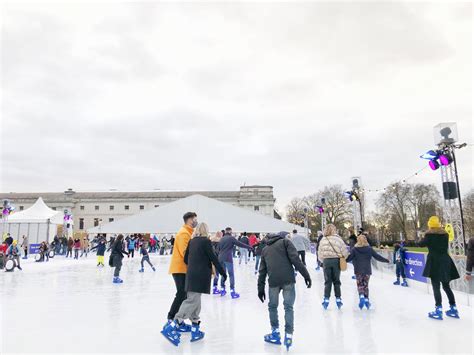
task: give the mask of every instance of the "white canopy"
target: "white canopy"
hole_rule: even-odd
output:
[[[176,233],[183,224],[183,215],[187,212],[193,212],[197,213],[199,221],[207,223],[211,232],[215,232],[230,226],[236,232],[246,232],[267,233],[285,231],[289,232],[295,229],[302,233],[303,229],[299,226],[255,212],[200,195],[193,195],[173,202],[166,205],[106,224],[94,228],[88,229],[88,233],[156,233],[160,234],[169,233]]]
[[[52,224],[63,224],[63,215],[61,212],[54,210],[50,208],[46,205],[41,197],[39,197],[35,204],[26,210],[14,213],[8,217],[7,223],[45,223],[49,221]]]

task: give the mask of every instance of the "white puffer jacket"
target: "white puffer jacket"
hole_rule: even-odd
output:
[[[322,261],[327,258],[334,258],[347,257],[349,253],[348,254],[347,246],[341,238],[336,235],[332,235],[334,236],[323,237],[319,243],[318,254],[319,260]]]

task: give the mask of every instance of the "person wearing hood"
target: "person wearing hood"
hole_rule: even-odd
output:
[[[261,239],[257,239],[257,243],[254,246],[254,252],[256,256],[255,269],[255,274],[257,274],[259,269],[261,257],[263,250],[266,244],[266,243],[265,239],[259,240]]]
[[[324,277],[325,281],[324,298],[322,304],[326,310],[328,306],[332,287],[334,284],[334,289],[336,300],[336,304],[339,309],[341,308],[343,304],[341,298],[341,286],[340,275],[341,271],[340,264],[340,259],[348,256],[347,246],[341,238],[337,234],[337,229],[334,224],[329,224],[325,227],[324,236],[319,243],[318,254],[319,260],[323,263]]]
[[[396,274],[397,280],[392,284],[396,285],[400,285],[400,276],[402,277],[403,281],[402,280],[401,286],[406,287],[408,287],[408,284],[406,280],[405,268],[406,250],[403,245],[403,241],[394,245],[393,262],[395,264],[396,268]]]
[[[186,298],[186,292],[185,287],[187,266],[184,260],[184,257],[193,233],[198,224],[197,218],[197,214],[193,212],[186,212],[183,217],[184,224],[175,237],[174,246],[169,269],[169,274],[172,275],[176,288],[176,293],[167,316],[168,321],[167,324],[171,323],[179,310],[181,305]],[[191,332],[191,326],[183,322],[179,329],[180,332]]]
[[[448,233],[443,229],[438,216],[433,216],[429,218],[428,227],[429,228],[419,246],[428,248],[428,253],[425,268],[423,272],[423,277],[431,278],[431,282],[435,301],[435,310],[427,315],[432,319],[443,320],[442,303],[442,298],[440,290],[441,284],[449,300],[450,308],[446,313],[448,317],[459,318],[459,314],[456,305],[454,294],[449,285],[450,281],[460,278],[460,276],[453,261],[448,253],[449,239]]]
[[[262,251],[260,263],[258,282],[258,296],[262,303],[265,301],[265,282],[268,275],[269,293],[268,310],[272,332],[264,336],[264,340],[269,343],[281,345],[281,338],[279,328],[278,311],[279,295],[283,292],[283,301],[285,313],[285,334],[284,343],[288,350],[292,344],[294,325],[294,312],[293,307],[296,295],[295,284],[296,282],[294,268],[303,276],[307,287],[310,288],[312,283],[311,278],[307,269],[300,259],[294,244],[287,238],[288,232],[280,232],[280,233],[268,236],[265,247]]]
[[[233,250],[235,246],[247,249],[248,250],[252,248],[249,245],[238,241],[232,234],[232,228],[228,227],[225,229],[225,233],[218,245],[219,252],[218,257],[219,261],[224,269],[225,269],[229,276],[230,282],[231,298],[239,298],[240,296],[235,290],[235,279],[234,272],[233,255]],[[225,280],[221,277],[221,290],[218,290],[217,287],[214,287],[213,294],[219,294],[224,297],[227,293],[225,287]]]
[[[347,262],[353,262],[359,296],[359,308],[362,310],[364,306],[369,309],[371,305],[369,301],[369,281],[372,273],[371,260],[373,258],[381,262],[389,263],[389,260],[376,253],[369,244],[365,236],[362,234],[357,237],[357,242],[347,258]]]

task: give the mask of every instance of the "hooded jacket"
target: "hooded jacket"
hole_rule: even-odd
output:
[[[266,278],[268,274],[269,287],[282,287],[296,282],[294,268],[303,275],[304,279],[311,279],[311,278],[305,266],[301,261],[299,257],[296,249],[292,242],[286,238],[286,233],[282,232],[278,234],[270,235],[267,239],[265,247],[262,252],[258,281],[258,287],[259,291],[264,291]]]
[[[448,253],[449,237],[445,230],[441,228],[437,228],[428,230],[423,240],[418,244],[421,246],[426,246],[429,250],[425,267],[423,272],[423,276],[443,282],[448,282],[452,280],[457,279],[460,277],[455,265]]]

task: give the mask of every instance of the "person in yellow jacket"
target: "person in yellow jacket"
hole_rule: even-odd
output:
[[[174,245],[169,271],[173,278],[176,286],[176,294],[168,314],[168,323],[174,319],[182,303],[186,298],[185,283],[187,268],[187,266],[184,261],[184,256],[195,227],[197,226],[197,214],[193,212],[188,212],[183,215],[184,224],[183,226],[176,235]],[[191,326],[183,322],[179,327],[179,331],[184,332],[191,332]]]

